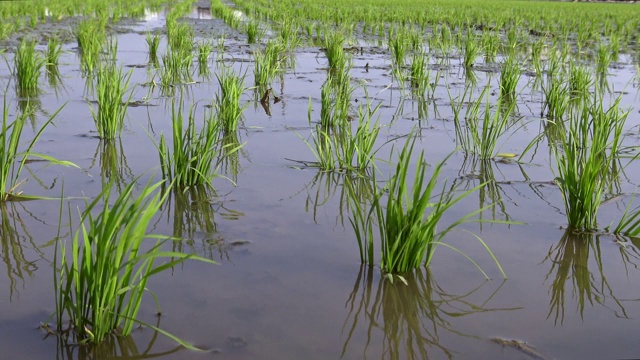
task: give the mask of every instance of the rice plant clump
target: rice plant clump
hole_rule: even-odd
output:
[[[510,55],[505,61],[502,65],[501,69],[500,82],[500,94],[501,98],[507,101],[515,100],[517,85],[522,73],[519,65],[514,55]]]
[[[215,98],[215,103],[217,111],[217,115],[222,124],[223,130],[227,132],[236,131],[243,112],[247,106],[240,103],[240,99],[246,88],[244,82],[247,73],[240,75],[227,67],[215,74],[221,87]]]
[[[112,63],[107,63],[101,65],[98,69],[96,78],[97,106],[97,111],[91,106],[91,113],[97,128],[98,136],[103,139],[113,139],[120,135],[124,126],[124,120],[129,103],[133,93],[133,89],[129,89],[129,85],[132,72],[125,74],[122,69],[117,67]],[[129,96],[123,100],[126,95],[129,90]]]
[[[595,94],[581,107],[571,111],[568,122],[568,131],[561,141],[561,149],[554,148],[558,174],[555,180],[559,187],[562,195],[568,222],[571,227],[578,230],[591,230],[597,228],[597,212],[603,200],[605,191],[608,187],[611,180],[609,173],[613,170],[618,161],[623,129],[628,113],[619,109],[619,99],[617,99],[609,109],[605,110],[601,94]]]
[[[20,97],[28,97],[37,96],[40,91],[38,85],[38,81],[41,70],[45,63],[45,59],[35,48],[36,44],[34,40],[27,39],[23,39],[18,46],[14,59],[14,64],[17,81],[17,89]]]
[[[134,194],[135,182],[131,182],[112,203],[111,196],[112,186],[108,186],[96,199],[87,204],[80,221],[80,229],[76,230],[70,250],[64,243],[56,250],[56,263],[58,267],[55,272],[56,312],[57,326],[60,333],[67,333],[71,330],[80,343],[100,344],[109,335],[128,336],[139,322],[137,316],[150,277],[191,258],[210,263],[214,261],[187,254],[162,250],[163,241],[160,237],[147,235],[147,229],[169,192],[161,193],[158,188],[164,183],[147,184],[138,195]],[[156,238],[155,243],[145,245],[150,238]],[[162,264],[155,264],[160,257],[166,259]],[[71,324],[69,329],[64,328],[67,321]]]
[[[61,161],[46,155],[33,152],[31,151],[47,126],[51,124],[62,108],[58,109],[39,129],[28,144],[25,149],[19,150],[20,143],[24,126],[31,111],[23,111],[17,118],[12,121],[9,118],[9,107],[7,103],[6,94],[3,101],[2,124],[0,135],[0,202],[16,199],[24,197],[18,189],[25,180],[19,180],[24,166],[29,157],[35,157],[43,159],[55,164],[67,166],[76,166],[72,163],[67,161]],[[31,105],[27,104],[27,108]]]
[[[445,213],[455,204],[486,184],[483,184],[458,194],[455,186],[448,188],[446,182],[440,183],[439,178],[445,159],[436,165],[430,178],[426,174],[427,166],[423,150],[418,157],[413,181],[410,185],[408,177],[415,140],[412,135],[405,144],[399,156],[395,171],[388,183],[383,189],[376,188],[370,209],[365,209],[359,201],[353,201],[354,209],[351,222],[358,240],[361,262],[374,266],[374,226],[377,226],[380,244],[380,267],[383,272],[391,274],[400,274],[414,270],[423,265],[428,266],[438,245],[446,245],[442,240],[446,234],[462,223],[473,221],[472,218],[492,205],[474,211],[464,216],[442,230],[438,230],[438,224]],[[438,195],[438,188],[441,184],[443,188]],[[486,245],[478,238],[487,249]]]
[[[218,121],[212,116],[206,116],[203,128],[198,132],[195,121],[195,108],[192,104],[189,110],[185,129],[182,107],[182,102],[177,108],[175,104],[172,105],[172,151],[170,152],[164,136],[161,136],[158,148],[163,178],[179,187],[186,187],[202,185],[209,185],[216,172],[217,164],[223,161],[224,157],[231,156],[243,146],[239,145],[230,148],[222,149],[221,137],[222,123]]]

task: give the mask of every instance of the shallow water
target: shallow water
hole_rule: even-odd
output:
[[[307,109],[311,98],[313,119],[319,118],[321,85],[326,78],[326,60],[318,47],[305,47],[295,52],[296,65],[273,85],[282,102],[271,104],[269,117],[248,90],[243,99],[249,104],[237,140],[245,145],[239,155],[237,171],[224,173],[237,183],[237,187],[221,178],[214,180],[216,191],[185,199],[171,198],[152,229],[154,233],[184,237],[173,249],[214,258],[217,267],[190,261],[148,283],[162,303],[162,315],[158,318],[152,298],[147,298],[139,316],[144,320],[210,351],[201,353],[180,349],[171,341],[147,328],[135,331],[131,337],[103,345],[95,354],[76,346],[63,345],[36,327],[53,312],[52,260],[60,206],[58,200],[2,204],[2,258],[7,270],[0,278],[0,345],[6,358],[26,359],[61,358],[139,358],[158,356],[167,359],[397,358],[530,359],[532,354],[490,340],[496,338],[524,340],[546,359],[605,358],[634,358],[640,353],[640,346],[634,337],[640,312],[638,243],[604,234],[592,234],[578,238],[566,233],[562,201],[550,166],[548,145],[543,142],[521,163],[474,164],[458,152],[446,162],[444,177],[469,188],[479,184],[483,176],[495,176],[495,187],[467,198],[447,214],[446,223],[493,201],[501,200],[503,205],[484,212],[483,218],[520,221],[525,225],[469,224],[462,227],[481,236],[493,251],[509,278],[505,281],[484,248],[466,231],[451,232],[445,241],[471,256],[493,280],[488,280],[461,255],[443,247],[438,249],[430,269],[406,278],[408,285],[382,280],[379,269],[361,268],[357,245],[342,198],[344,175],[319,173],[290,160],[312,160],[312,155],[300,137],[308,137]],[[23,192],[57,198],[63,190],[74,215],[84,199],[100,193],[103,178],[119,178],[122,185],[139,176],[159,178],[154,141],[170,131],[171,98],[142,85],[154,79],[150,68],[133,66],[147,63],[145,31],[162,31],[163,17],[161,13],[140,21],[126,21],[118,32],[118,63],[131,68],[135,92],[132,100],[148,100],[148,106],[131,107],[121,140],[107,144],[96,138],[85,86],[79,67],[75,44],[66,44],[60,67],[64,85],[56,90],[45,85],[34,127],[65,103],[53,126],[45,131],[35,150],[76,163],[82,170],[30,163]],[[441,78],[426,116],[418,112],[417,104],[396,85],[385,50],[364,40],[361,53],[354,54],[352,78],[365,85],[383,125],[380,144],[419,127],[419,146],[433,165],[456,148],[452,113],[446,85],[455,97],[464,90],[465,78],[458,58],[432,59],[433,76],[439,69]],[[211,39],[228,32],[223,63],[247,74],[246,85],[252,85],[251,46],[219,20],[196,10],[187,18],[200,38]],[[521,77],[517,132],[505,140],[500,151],[518,153],[541,131],[542,93],[531,88],[532,77]],[[626,128],[638,134],[637,86],[632,85],[634,70],[630,58],[623,57],[608,77],[613,94],[621,94],[623,107],[631,109]],[[630,165],[620,183],[620,197],[604,205],[598,218],[603,225],[619,217],[637,186],[638,164]],[[216,77],[183,86],[187,103],[198,103],[198,119],[217,91]],[[478,64],[476,97],[489,80],[494,94],[500,77],[493,64]],[[19,111],[8,68],[1,66],[0,84],[8,84],[11,115]],[[391,146],[383,145],[378,157],[388,160]],[[212,72],[222,65],[213,54],[210,64]],[[360,88],[354,95],[362,105],[365,92]],[[638,145],[638,135],[629,137],[629,145]],[[380,162],[381,173],[388,174],[389,166]]]

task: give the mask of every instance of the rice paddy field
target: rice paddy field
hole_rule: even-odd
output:
[[[6,359],[408,359],[628,359],[640,357],[640,343],[636,340],[640,314],[640,160],[640,6],[628,3],[584,3],[502,0],[418,0],[392,1],[280,0],[118,1],[0,1],[0,86],[3,96],[0,178],[0,347]]]

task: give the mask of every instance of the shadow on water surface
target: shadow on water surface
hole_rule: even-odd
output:
[[[372,267],[363,266],[358,275],[353,290],[345,303],[348,314],[344,322],[342,331],[344,339],[341,358],[350,358],[350,343],[355,334],[365,327],[367,336],[364,347],[359,353],[361,358],[367,358],[368,346],[377,347],[372,340],[377,337],[376,332],[382,332],[381,354],[383,358],[396,359],[406,359],[453,358],[456,352],[444,343],[445,334],[480,339],[480,336],[461,332],[454,327],[453,322],[456,318],[487,312],[518,310],[522,308],[492,308],[488,305],[504,284],[503,282],[483,300],[477,300],[477,292],[489,282],[484,281],[478,286],[462,294],[450,294],[438,284],[433,274],[426,269],[419,269],[412,273],[403,274],[406,284],[398,278],[393,283],[380,274],[378,270]],[[378,358],[377,350],[372,352],[372,358]]]
[[[610,235],[603,235],[592,233],[577,233],[567,230],[557,244],[551,247],[543,263],[549,262],[551,266],[544,281],[551,280],[549,307],[547,319],[554,319],[554,325],[563,325],[565,318],[565,306],[567,302],[566,294],[567,290],[571,290],[571,295],[581,319],[584,321],[585,309],[589,306],[600,305],[612,311],[616,317],[624,319],[631,319],[623,304],[626,301],[640,301],[640,299],[621,299],[616,296],[613,289],[605,275],[600,246],[601,237]],[[623,244],[620,250],[622,259],[628,274],[629,264],[637,270],[640,258],[638,250],[639,240],[635,238],[632,244],[624,243],[622,239],[618,239],[618,243]]]

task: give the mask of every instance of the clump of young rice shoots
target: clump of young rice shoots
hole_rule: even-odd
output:
[[[236,131],[244,110],[246,109],[247,105],[241,105],[241,97],[246,89],[244,82],[247,73],[241,75],[236,73],[231,68],[223,68],[215,74],[219,83],[220,89],[215,98],[215,106],[217,110],[217,117],[222,123],[223,131],[230,132]]]
[[[214,49],[214,45],[211,43],[203,40],[198,46],[198,64],[199,74],[206,77],[210,73],[209,66],[209,57],[211,53]]]
[[[160,82],[161,88],[165,91],[172,89],[176,86],[182,84],[187,83],[192,81],[192,75],[191,68],[193,60],[193,55],[190,51],[188,54],[181,54],[180,52],[170,49],[166,54],[162,56],[162,65],[160,69]]]
[[[101,50],[107,39],[104,22],[98,19],[87,19],[82,21],[78,24],[77,31],[77,42],[80,49],[81,61],[81,68],[84,74],[91,74],[98,65]]]
[[[246,31],[247,35],[247,43],[249,44],[253,44],[260,41],[264,33],[264,30],[260,28],[259,23],[256,21],[250,21],[247,25]]]
[[[147,33],[146,37],[146,41],[148,48],[148,62],[157,68],[159,65],[158,54],[157,54],[160,42],[160,36],[156,34],[152,36],[151,33]]]
[[[413,152],[415,145],[415,137],[411,135],[399,155],[394,174],[383,189],[374,186],[374,197],[368,209],[359,201],[351,201],[354,209],[350,220],[358,241],[361,262],[373,267],[376,256],[374,252],[376,248],[374,230],[377,226],[380,256],[380,268],[386,274],[400,274],[409,272],[422,266],[429,266],[437,246],[441,245],[448,246],[443,240],[447,234],[461,224],[472,221],[475,216],[489,207],[485,207],[469,213],[442,230],[438,230],[437,226],[444,215],[451,207],[486,184],[481,184],[469,190],[459,193],[456,186],[448,187],[446,181],[441,181],[440,176],[445,159],[436,164],[430,177],[427,174],[427,165],[423,151],[418,155],[413,182],[408,174],[412,169]],[[488,249],[486,244],[476,237]]]
[[[582,106],[570,108],[568,123],[568,131],[562,139],[560,148],[554,152],[558,172],[556,180],[563,198],[568,223],[573,228],[579,230],[591,230],[597,228],[597,212],[604,198],[604,192],[608,188],[611,177],[607,175],[614,167],[619,156],[623,129],[628,113],[620,110],[620,101],[619,97],[608,109],[604,108],[602,94],[597,93],[585,99]]]
[[[392,63],[397,67],[404,67],[407,54],[409,46],[407,39],[407,31],[403,28],[395,29],[395,33],[390,30],[388,42],[388,46],[391,53]]]
[[[478,56],[482,51],[480,39],[473,35],[473,33],[470,29],[465,36],[463,52],[463,66],[466,68],[472,67],[475,61]]]
[[[515,102],[509,102],[499,98],[493,113],[491,111],[491,105],[489,101],[489,85],[483,91],[477,100],[474,101],[470,99],[470,88],[467,88],[456,104],[450,93],[449,95],[454,113],[454,119],[456,138],[458,145],[467,153],[476,155],[480,159],[484,160],[493,158],[496,154],[496,150],[498,142],[510,127],[509,118],[515,105]],[[465,101],[471,101],[464,116],[465,122],[463,125],[460,115],[460,110]],[[484,98],[485,102],[485,108],[482,116],[480,108]]]
[[[194,105],[190,106],[185,124],[181,99],[179,105],[172,104],[172,149],[167,144],[164,135],[161,136],[158,148],[163,178],[181,188],[202,185],[210,185],[211,180],[216,176],[221,153],[220,136],[224,125],[215,119],[211,113],[205,114],[203,127],[198,131],[196,127],[196,109]],[[226,153],[231,154],[239,149],[239,146],[234,149],[227,149]]]
[[[338,126],[328,127],[321,122],[315,125],[314,131],[311,136],[311,141],[302,139],[312,152],[316,160],[315,162],[303,162],[306,164],[326,171],[341,170],[364,170],[373,165],[373,158],[375,154],[374,148],[380,129],[378,121],[373,122],[372,118],[377,111],[378,107],[372,108],[370,104],[358,108],[358,120],[356,128],[353,132],[351,124],[346,123]],[[311,115],[311,102],[308,112],[310,126],[312,124]]]
[[[430,71],[428,68],[428,55],[425,53],[414,53],[411,65],[410,72],[412,91],[413,96],[418,99],[425,99],[431,87],[430,80]]]
[[[586,67],[579,65],[573,64],[570,68],[569,75],[569,86],[571,93],[572,100],[574,100],[574,103],[581,103],[590,96],[590,89],[594,83],[594,80],[590,71]]]
[[[330,69],[335,69],[338,71],[343,68],[347,60],[348,55],[344,52],[344,46],[346,39],[343,33],[339,31],[330,31],[329,33],[325,33],[324,40],[325,49],[325,53]]]
[[[14,66],[16,78],[16,84],[17,92],[19,97],[36,97],[40,92],[38,83],[41,70],[45,64],[45,60],[41,54],[35,50],[36,44],[34,40],[27,39],[23,39],[20,43],[16,51],[14,59]]]
[[[98,344],[111,335],[128,336],[136,326],[142,324],[137,318],[144,294],[148,291],[147,286],[148,280],[155,274],[170,269],[188,259],[194,259],[209,263],[216,263],[210,260],[182,253],[162,250],[164,241],[158,236],[147,235],[147,230],[169,192],[161,193],[160,188],[164,182],[154,184],[148,183],[136,194],[136,183],[132,182],[112,201],[112,186],[108,186],[92,201],[86,203],[80,222],[80,229],[75,232],[70,248],[63,242],[56,248],[55,257],[54,286],[56,297],[56,317],[58,331],[62,334],[72,332],[80,343]],[[161,332],[189,348],[195,348],[163,331]],[[142,244],[155,237],[155,243],[148,248]],[[70,328],[64,329],[68,320]],[[162,264],[155,262],[163,258]]]
[[[493,31],[484,31],[481,38],[481,47],[484,51],[484,58],[485,62],[494,62],[498,53],[500,46],[500,39],[497,33]]]
[[[20,180],[25,163],[31,157],[40,158],[56,164],[67,166],[77,166],[70,162],[58,160],[46,155],[33,152],[32,150],[46,128],[53,123],[53,120],[62,109],[62,107],[50,116],[48,120],[44,122],[27,145],[21,150],[22,132],[30,114],[29,104],[26,105],[27,109],[11,121],[9,117],[9,107],[5,95],[3,99],[2,122],[0,132],[0,202],[23,198],[22,193],[19,189],[21,185],[25,180]]]
[[[267,45],[267,49],[264,51],[260,50],[256,50],[253,55],[255,63],[254,68],[254,82],[255,86],[264,91],[268,88],[275,78],[280,69],[280,61],[277,54],[269,53],[269,45]]]
[[[570,91],[569,86],[564,77],[558,76],[548,76],[546,85],[543,89],[545,97],[545,104],[547,112],[546,116],[553,121],[562,121],[570,102]]]
[[[126,74],[112,62],[101,64],[98,68],[95,80],[95,84],[97,101],[97,110],[91,105],[91,112],[99,137],[103,139],[113,139],[121,135],[124,125],[124,121],[130,100],[133,94],[133,90],[129,87],[132,71]]]
[[[520,79],[522,72],[520,67],[515,57],[516,56],[511,55],[504,61],[501,67],[500,82],[500,97],[506,101],[510,101],[515,100],[517,85]]]

